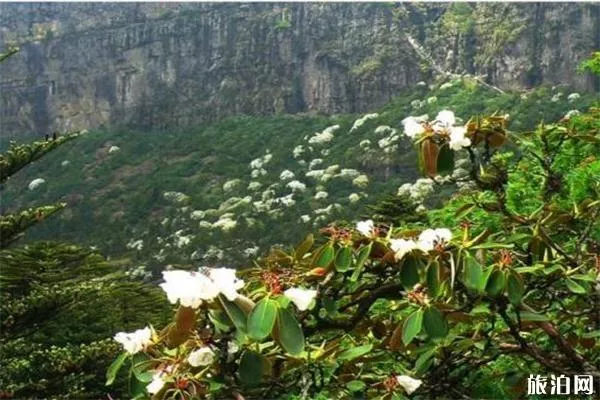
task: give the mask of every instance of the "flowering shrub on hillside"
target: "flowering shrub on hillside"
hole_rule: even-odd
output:
[[[594,112],[514,136],[507,131],[504,116],[476,117],[459,127],[451,111],[443,111],[432,121],[411,117],[404,120],[404,133],[414,140],[428,184],[454,164],[455,152],[466,152],[469,162],[463,168],[474,189],[461,191],[441,209],[429,212],[429,224],[407,223],[398,226],[366,220],[352,225],[328,226],[290,250],[274,249],[248,269],[237,272],[227,268],[201,268],[197,271],[165,270],[162,287],[169,302],[178,305],[172,324],[162,328],[147,327],[132,333],[119,333],[114,337],[125,349],[106,373],[109,385],[126,364],[134,397],[159,399],[224,398],[361,398],[382,399],[460,397],[472,395],[473,380],[496,363],[508,364],[494,382],[483,383],[490,391],[521,390],[526,375],[544,373],[590,375],[600,380],[598,344],[599,331],[600,259],[600,184],[597,178],[600,124]],[[520,151],[518,158],[500,147],[511,138]]]

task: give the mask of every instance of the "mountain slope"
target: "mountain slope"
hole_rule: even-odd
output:
[[[542,88],[529,93],[501,93],[485,88],[467,77],[430,88],[422,84],[403,94],[375,113],[362,116],[348,115],[325,117],[303,115],[263,117],[237,116],[190,130],[154,131],[106,130],[94,131],[58,150],[11,181],[3,200],[13,208],[62,199],[71,205],[62,214],[37,226],[28,239],[59,238],[96,246],[111,256],[127,257],[123,262],[127,267],[146,266],[135,271],[140,274],[174,263],[242,263],[249,257],[277,243],[295,243],[314,227],[321,227],[334,220],[355,219],[364,211],[364,206],[385,195],[393,194],[401,184],[415,179],[418,175],[414,152],[401,132],[401,120],[410,115],[428,114],[432,118],[442,109],[451,109],[464,120],[475,114],[499,112],[511,114],[511,130],[532,128],[539,120],[558,120],[570,109],[586,109],[595,100],[593,95],[571,95],[567,92]],[[27,185],[37,177],[47,181],[35,190],[27,190]]]

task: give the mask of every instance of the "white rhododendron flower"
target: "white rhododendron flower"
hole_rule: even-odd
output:
[[[408,253],[414,250],[419,248],[418,244],[414,240],[396,239],[390,239],[390,248],[395,252],[395,256],[396,260],[400,260]]]
[[[244,285],[244,281],[236,277],[236,270],[228,268],[208,268],[201,272],[208,272],[209,276],[222,294],[230,301],[234,301],[238,296],[237,290],[241,289]]]
[[[444,110],[439,112],[434,121],[432,125],[435,131],[446,129],[448,129],[453,126],[457,122],[453,111],[448,110]]]
[[[370,113],[372,114],[367,114],[360,118],[355,121],[350,131],[351,132],[357,129],[363,125],[367,120],[372,119],[379,117],[379,113]]]
[[[291,288],[284,291],[284,296],[291,300],[297,307],[300,311],[304,311],[308,309],[315,298],[317,294],[317,290],[311,290],[299,288]]]
[[[352,203],[354,203],[360,200],[360,196],[359,195],[355,193],[352,193],[348,196],[348,200]]]
[[[364,187],[368,186],[369,182],[368,176],[364,174],[361,175],[357,177],[358,178],[353,179],[352,184],[357,187],[362,188],[366,188]]]
[[[454,127],[451,129],[450,136],[449,147],[453,150],[457,151],[463,148],[471,145],[471,140],[465,136],[466,132],[466,128],[462,127]]]
[[[146,328],[137,330],[131,333],[119,332],[114,336],[114,340],[121,344],[126,352],[130,354],[135,354],[144,349],[148,345],[152,343],[151,337],[152,333],[151,328],[147,327]]]
[[[206,346],[199,349],[193,351],[188,355],[187,361],[190,365],[194,367],[211,365],[214,360],[215,356],[214,352],[208,347]]]
[[[430,251],[434,249],[438,245],[443,245],[449,242],[452,238],[452,234],[450,230],[445,228],[438,229],[428,229],[424,231],[419,235],[418,242],[419,248],[425,251]]]
[[[311,218],[309,215],[305,214],[300,217],[300,221],[304,223],[310,222]]]
[[[147,393],[152,394],[152,395],[156,394],[164,387],[165,383],[161,376],[163,372],[158,372],[153,375],[152,381],[146,386]]]
[[[325,199],[328,197],[328,193],[325,191],[320,191],[316,193],[314,197],[316,200],[320,200]]]
[[[425,132],[425,129],[421,122],[417,118],[413,117],[406,117],[402,122],[404,128],[404,132],[409,138],[414,139]]]
[[[120,151],[120,147],[116,146],[111,146],[108,151],[108,153],[112,153]]]
[[[284,181],[286,180],[293,179],[295,175],[294,174],[292,171],[288,170],[285,170],[281,172],[280,176],[280,180]]]
[[[163,271],[164,283],[160,284],[161,288],[166,292],[168,299],[171,304],[175,304],[179,301],[182,306],[194,308],[198,308],[201,304],[203,300],[210,300],[216,297],[219,293],[219,289],[207,275],[202,273],[179,270]]]
[[[302,192],[306,190],[306,185],[303,183],[297,180],[293,180],[288,183],[287,186],[288,187],[294,192]]]
[[[396,379],[398,383],[405,391],[408,395],[410,395],[414,392],[421,386],[423,382],[421,380],[417,379],[404,375],[399,375],[401,376],[396,376]]]
[[[371,236],[374,232],[374,222],[371,220],[367,220],[365,221],[361,221],[356,224],[356,230],[358,230],[362,235],[367,236]]]

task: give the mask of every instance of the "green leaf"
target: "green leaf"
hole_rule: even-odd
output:
[[[506,283],[506,278],[504,272],[499,270],[494,270],[491,274],[488,280],[486,287],[486,292],[491,296],[497,296],[501,294],[504,290]]]
[[[440,149],[437,160],[437,171],[440,175],[442,173],[447,173],[451,172],[454,168],[454,152],[447,146],[442,146]]]
[[[419,282],[420,278],[418,268],[418,260],[413,256],[407,256],[402,264],[400,274],[400,279],[402,284],[405,288],[409,289]]]
[[[351,282],[356,282],[360,276],[364,268],[365,263],[369,256],[372,248],[372,243],[367,244],[369,245],[363,247],[359,250],[356,263],[355,268],[352,275],[350,279]]]
[[[429,266],[427,270],[426,280],[427,284],[428,292],[431,298],[435,298],[439,294],[440,286],[440,275],[439,264],[434,261]]]
[[[327,268],[332,261],[334,257],[335,252],[334,251],[333,245],[330,243],[323,247],[320,252],[315,264],[319,267],[326,268]]]
[[[106,375],[106,381],[105,385],[107,386],[111,385],[114,381],[118,372],[127,358],[128,354],[127,352],[122,352],[111,364],[108,369]]]
[[[219,300],[225,312],[235,327],[241,332],[246,333],[247,331],[247,325],[248,325],[246,313],[235,303],[230,301],[225,297],[223,295],[219,295]]]
[[[350,361],[354,359],[358,358],[370,352],[374,345],[370,343],[365,345],[354,347],[346,350],[342,352],[337,355],[336,359],[342,361]]]
[[[435,307],[431,306],[426,309],[423,316],[423,326],[428,336],[432,338],[441,338],[446,336],[448,332],[448,325],[445,316]]]
[[[298,355],[304,350],[305,340],[301,326],[295,317],[288,309],[280,308],[278,311],[277,319],[278,341],[282,348],[288,353],[292,355]]]
[[[295,251],[295,256],[296,260],[301,260],[307,252],[309,252],[312,247],[314,243],[314,237],[312,233],[311,233],[299,244]]]
[[[346,388],[351,392],[363,392],[367,385],[362,381],[358,380],[353,380],[346,383]]]
[[[423,318],[423,312],[420,308],[408,316],[403,325],[402,338],[403,344],[407,345],[419,334],[422,328]]]
[[[571,279],[579,280],[587,282],[595,282],[597,278],[594,277],[589,275],[583,274],[575,274],[570,276]]]
[[[417,374],[421,374],[427,371],[430,365],[432,364],[434,355],[438,348],[433,348],[428,350],[422,353],[417,359],[415,363],[415,371]]]
[[[519,315],[521,320],[524,321],[548,321],[549,319],[546,315],[542,314],[538,314],[533,312],[525,311],[521,311]]]
[[[514,247],[514,244],[498,243],[491,242],[487,242],[474,246],[470,248],[474,250],[481,249],[501,249],[499,248],[505,249],[509,249]]]
[[[340,272],[344,272],[348,270],[351,264],[352,260],[352,249],[346,246],[341,248],[338,252],[335,259],[335,264],[336,270]]]
[[[262,355],[253,351],[247,350],[241,356],[239,368],[239,376],[241,381],[246,384],[251,386],[256,385],[262,382],[266,364],[266,361]]]
[[[565,282],[565,283],[567,287],[571,292],[579,294],[583,294],[587,293],[587,290],[580,284],[569,278],[567,278]]]
[[[467,255],[464,260],[464,275],[465,283],[468,288],[473,289],[477,291],[481,291],[481,284],[483,280],[484,275],[482,266],[474,257]]]
[[[525,288],[523,281],[521,277],[517,272],[511,271],[507,277],[507,284],[506,286],[508,298],[513,305],[517,305],[519,304],[524,293]]]
[[[262,340],[270,334],[274,326],[276,319],[278,309],[276,301],[265,297],[256,304],[248,317],[247,330],[250,337],[255,340]]]

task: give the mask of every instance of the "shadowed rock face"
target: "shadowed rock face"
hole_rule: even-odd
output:
[[[591,4],[473,4],[453,19],[446,4],[206,4],[109,4],[27,3],[0,5],[0,48],[11,42],[20,44],[21,52],[0,66],[0,128],[3,134],[37,133],[120,124],[159,128],[197,123],[236,113],[260,114],[310,112],[336,113],[372,110],[415,83],[433,76],[421,53],[428,55],[447,72],[483,74],[487,81],[505,88],[524,88],[544,83],[571,85],[584,90],[592,85],[574,72],[575,65],[598,47],[599,6]],[[422,53],[409,43],[409,37],[420,45]]]

